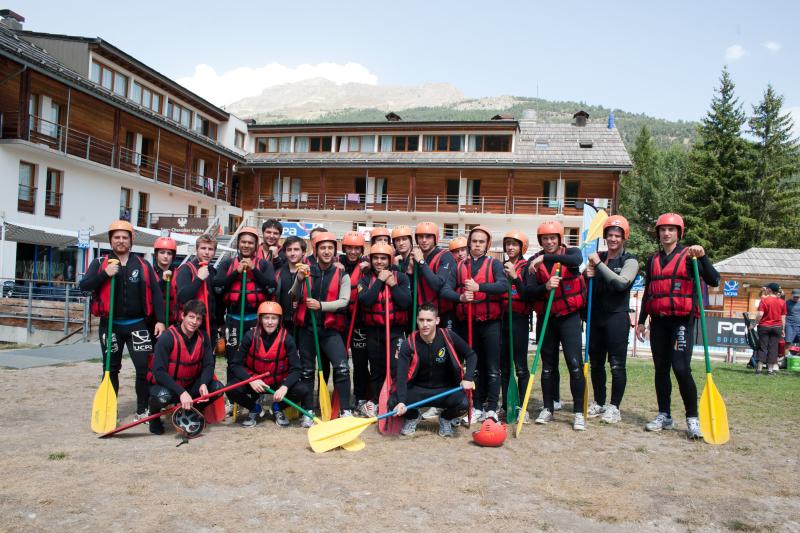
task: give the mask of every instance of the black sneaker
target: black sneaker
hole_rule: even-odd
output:
[[[160,417],[152,419],[149,423],[149,431],[154,434],[159,435],[164,434],[164,426],[162,421]]]

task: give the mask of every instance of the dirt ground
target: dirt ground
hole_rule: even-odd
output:
[[[780,420],[755,406],[728,405],[732,439],[723,447],[685,440],[683,409],[675,409],[679,430],[648,435],[641,427],[655,411],[651,363],[630,364],[643,377],[633,379],[622,407],[623,423],[609,427],[592,420],[586,433],[573,432],[567,410],[556,413],[556,421],[546,426],[527,425],[519,439],[510,438],[501,449],[475,447],[464,428],[453,441],[436,436],[437,421],[422,423],[414,439],[392,439],[380,436],[373,427],[365,432],[366,449],[355,453],[339,450],[315,455],[307,445],[305,432],[298,427],[280,430],[270,421],[250,430],[228,421],[207,429],[200,438],[178,448],[175,434],[153,437],[144,425],[103,441],[89,430],[89,410],[97,384],[98,363],[89,362],[23,370],[0,370],[0,401],[7,407],[0,421],[0,529],[7,531],[237,531],[248,528],[294,531],[377,530],[436,531],[471,525],[493,531],[625,531],[800,530],[800,480],[798,464],[798,415],[787,411]],[[133,410],[133,375],[130,362],[125,360],[118,412],[127,422]],[[540,389],[536,379],[533,407],[539,409]],[[680,403],[675,387],[673,407]],[[761,379],[792,380],[794,376]]]

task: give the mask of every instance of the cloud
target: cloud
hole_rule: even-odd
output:
[[[770,53],[776,53],[780,51],[782,47],[783,46],[779,43],[775,41],[767,41],[763,43],[762,42],[762,46],[767,49]]]
[[[180,78],[176,81],[182,85],[217,105],[226,105],[246,97],[257,96],[267,87],[316,78],[324,78],[338,84],[354,82],[375,85],[378,81],[377,76],[358,63],[349,62],[344,64],[331,63],[303,64],[293,67],[273,63],[260,67],[240,67],[218,74],[211,66],[204,64],[197,65],[192,76]]]
[[[738,44],[734,44],[725,49],[725,61],[734,61],[738,60],[747,55],[746,49],[742,46]]]

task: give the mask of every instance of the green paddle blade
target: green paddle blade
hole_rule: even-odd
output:
[[[506,405],[507,403],[506,420],[508,424],[512,424],[516,422],[520,410],[518,385],[515,374],[513,364],[512,362],[509,383],[506,396],[507,398]]]
[[[699,419],[701,431],[706,442],[711,444],[720,445],[729,441],[729,427],[726,407],[722,397],[715,385],[711,373],[707,373],[706,378],[706,383],[700,399],[699,410]]]

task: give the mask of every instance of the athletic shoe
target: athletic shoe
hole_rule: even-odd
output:
[[[275,423],[280,427],[284,428],[290,426],[290,422],[282,410],[273,410],[273,415]]]
[[[506,418],[506,410],[503,408],[501,407],[497,409],[497,415],[499,419],[505,420]]]
[[[428,408],[423,414],[422,412],[422,418],[426,420],[439,417],[440,413],[444,410],[439,408],[433,407]]]
[[[147,408],[142,412],[140,413],[138,412],[135,414],[133,419],[134,421],[138,421],[149,416],[150,414],[149,408]],[[146,425],[149,422],[145,422]]]
[[[452,421],[441,417],[439,419],[439,430],[438,434],[442,437],[454,437],[454,433]]]
[[[371,418],[376,416],[377,412],[376,405],[371,401],[364,401],[359,407],[358,413],[363,416],[367,418]]]
[[[647,423],[645,429],[648,431],[653,431],[655,432],[660,431],[663,429],[674,429],[674,422],[672,418],[669,414],[660,412],[657,416],[653,421]]]
[[[699,419],[696,417],[687,417],[687,437],[690,439],[701,439],[703,438],[702,434],[700,430]]]
[[[524,417],[523,424],[530,424],[531,420],[530,417],[530,413],[526,411],[524,414]]]
[[[149,422],[149,431],[154,434],[158,435],[162,435],[164,432],[164,426],[162,421],[160,417],[154,419]]]
[[[490,418],[497,422],[500,420],[496,412],[492,410],[487,410],[489,411],[483,411],[482,416],[482,420],[480,421],[484,421]]]
[[[577,431],[585,431],[586,427],[583,413],[574,413],[573,429]]]
[[[554,401],[554,405],[553,412],[562,410],[562,405],[561,401]]]
[[[535,423],[540,424],[546,424],[553,420],[553,415],[551,411],[547,408],[543,408],[540,412],[537,418],[536,417]]]
[[[352,411],[348,409],[345,409],[340,411],[339,417],[342,418],[348,417],[352,417],[353,415]]]
[[[476,422],[482,421],[481,417],[483,416],[483,412],[480,410],[473,407],[471,414],[471,422],[475,423]],[[470,419],[466,414],[461,420],[460,424],[467,426],[470,424]]]
[[[601,420],[603,423],[613,424],[617,423],[621,421],[621,414],[619,410],[616,406],[610,404],[610,405],[605,406],[605,410],[602,415]]]
[[[264,409],[257,411],[254,410],[250,412],[245,420],[240,424],[244,427],[248,428],[255,427],[260,420],[266,415]],[[259,407],[261,405],[255,404]]]
[[[233,405],[226,396],[225,398],[225,410],[226,416],[232,416],[233,412]]]
[[[405,419],[400,434],[403,436],[411,436],[415,434],[417,425],[422,418],[419,414],[417,417],[409,419]]]
[[[589,418],[594,418],[598,417],[604,413],[606,408],[600,405],[593,401],[588,408],[588,414],[587,412]]]
[[[304,428],[309,428],[313,426],[314,425],[314,421],[313,416],[304,415],[302,416],[301,427]],[[314,415],[313,411],[309,410],[309,414]]]

